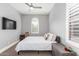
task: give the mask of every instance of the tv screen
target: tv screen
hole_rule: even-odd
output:
[[[16,29],[16,21],[9,19],[5,17],[2,17],[2,29],[6,29],[4,30],[11,29]]]

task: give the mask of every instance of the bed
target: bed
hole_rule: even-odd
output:
[[[32,50],[37,51],[45,51],[52,50],[52,43],[57,43],[54,41],[44,40],[46,39],[42,36],[29,36],[25,38],[25,39],[18,43],[15,49],[17,52],[21,51],[25,51],[28,50],[26,51],[31,50],[34,51]]]

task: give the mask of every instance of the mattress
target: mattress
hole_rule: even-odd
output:
[[[52,50],[52,43],[57,43],[55,42],[49,41],[44,39],[44,37],[40,36],[28,36],[30,37],[26,37],[25,39],[18,43],[15,49],[18,53],[18,51],[29,50]]]

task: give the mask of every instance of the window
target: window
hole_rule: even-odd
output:
[[[31,32],[34,33],[39,33],[39,19],[37,18],[33,18],[31,22]]]
[[[74,42],[79,43],[79,4],[75,4],[71,3],[73,4],[69,5],[68,10],[67,8],[68,13],[67,17],[68,23],[67,22],[68,26],[68,33],[69,37],[68,35],[69,40],[73,41]]]

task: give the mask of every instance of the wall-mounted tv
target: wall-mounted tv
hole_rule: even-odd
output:
[[[12,30],[16,29],[16,21],[9,19],[5,17],[2,17],[2,29],[7,30]]]

